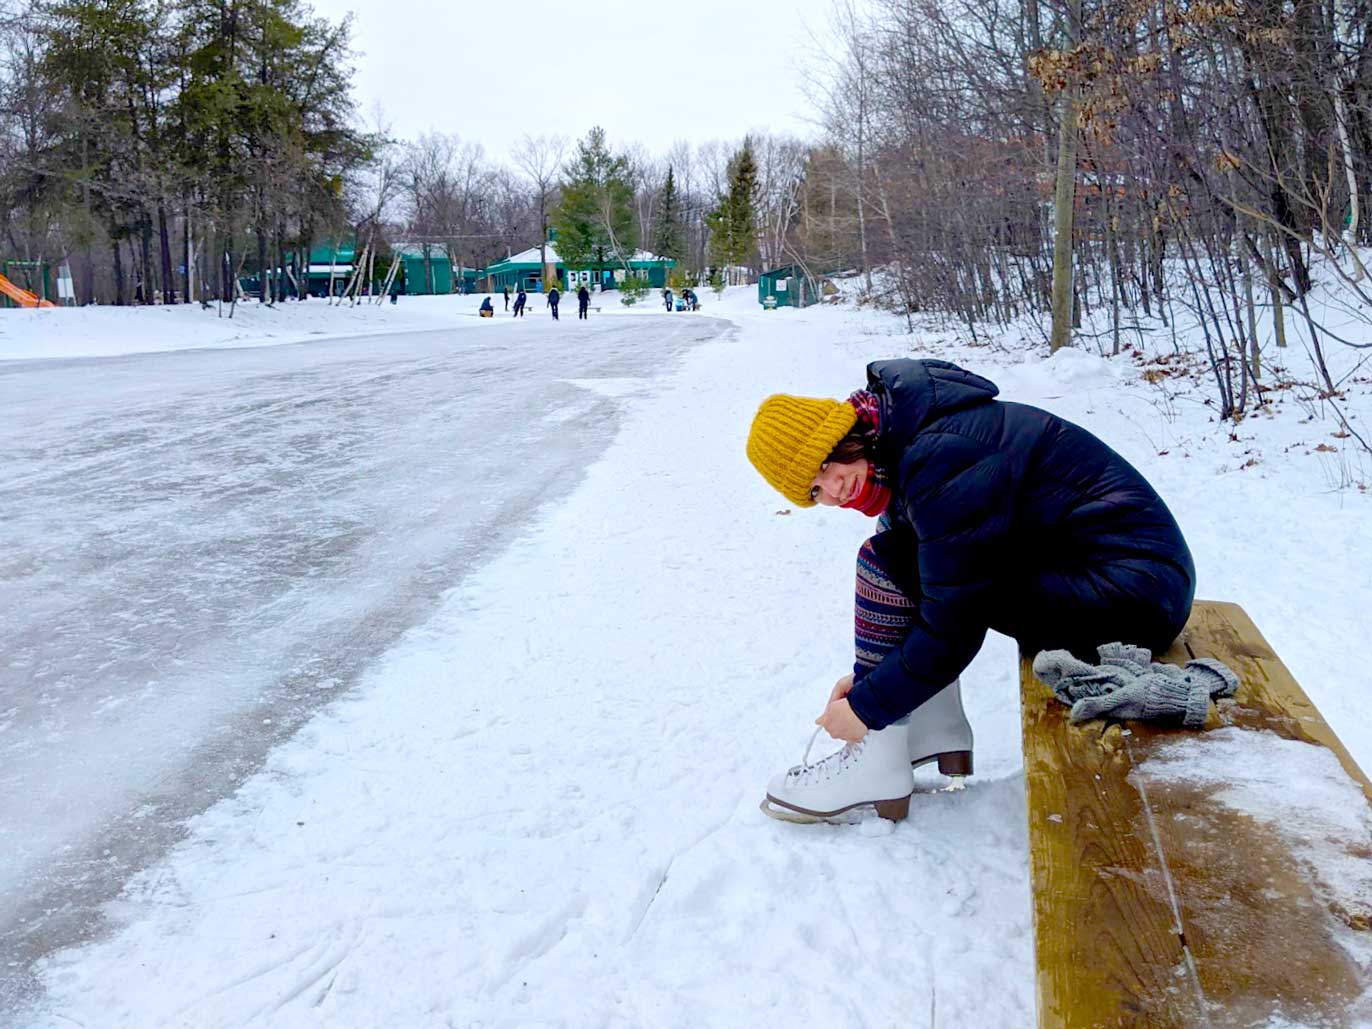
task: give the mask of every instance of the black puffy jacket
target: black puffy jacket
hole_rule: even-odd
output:
[[[1136,469],[1088,431],[1036,407],[996,400],[997,388],[987,380],[945,361],[893,359],[868,366],[868,389],[880,398],[880,429],[874,461],[893,477],[889,532],[878,536],[893,579],[917,603],[914,627],[903,643],[855,685],[848,699],[868,728],[879,729],[910,712],[957,677],[975,656],[989,627],[1016,638],[1026,652],[1065,646],[1093,659],[1090,648],[1116,639],[1163,651],[1186,623],[1194,593],[1194,564],[1180,529],[1161,498]]]

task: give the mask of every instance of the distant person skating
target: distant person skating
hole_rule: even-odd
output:
[[[578,319],[587,319],[590,295],[586,286],[582,285],[579,289],[577,294],[578,300]]]
[[[513,313],[515,317],[523,317],[524,311],[527,301],[527,295],[524,289],[520,288],[515,298],[514,309]]]
[[[670,313],[673,309],[673,291],[669,288],[665,288],[663,291],[663,296],[665,308]]]
[[[559,313],[560,293],[555,285],[547,292],[547,305],[550,309],[554,320],[559,320]]]
[[[504,304],[504,309],[508,312],[510,308],[510,290],[507,286],[503,288]]]

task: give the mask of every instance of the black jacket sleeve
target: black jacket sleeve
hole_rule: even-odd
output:
[[[913,628],[901,643],[847,695],[853,710],[870,729],[882,729],[910,712],[952,682],[965,669],[980,648],[987,629],[990,596],[1004,552],[1012,504],[1012,485],[1005,458],[992,443],[953,432],[924,432],[905,455],[898,481],[906,485],[899,497],[918,538],[915,556],[920,593]]]

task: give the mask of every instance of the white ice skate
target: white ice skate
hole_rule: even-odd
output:
[[[963,789],[965,777],[973,773],[973,733],[962,706],[959,679],[955,680],[908,716],[908,753],[911,766],[916,767],[937,760],[939,771],[952,779],[946,789],[953,790]]]
[[[873,805],[880,817],[895,821],[903,819],[908,815],[910,797],[913,791],[913,778],[908,757],[907,726],[893,726],[869,733],[857,744],[847,744],[839,751],[813,764],[809,763],[809,746],[802,764],[776,776],[769,782],[761,810],[769,816],[783,820],[808,823],[824,820],[865,805]]]

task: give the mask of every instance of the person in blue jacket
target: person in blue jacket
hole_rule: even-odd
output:
[[[971,733],[962,712],[958,680],[992,629],[1014,638],[1026,654],[1061,647],[1094,662],[1096,646],[1122,640],[1160,653],[1170,646],[1189,618],[1196,583],[1193,560],[1180,528],[1158,493],[1126,460],[1091,433],[1042,409],[998,399],[995,384],[946,361],[902,359],[871,363],[866,386],[845,401],[778,395],[763,400],[748,435],[747,456],[765,480],[797,507],[843,506],[880,519],[857,555],[854,669],[835,685],[817,725],[850,744],[881,735],[903,737],[889,746],[916,763],[938,757],[941,770],[971,771]],[[812,814],[854,794],[776,782],[782,805]],[[889,793],[904,781],[893,772],[878,787],[856,775],[854,789]]]

